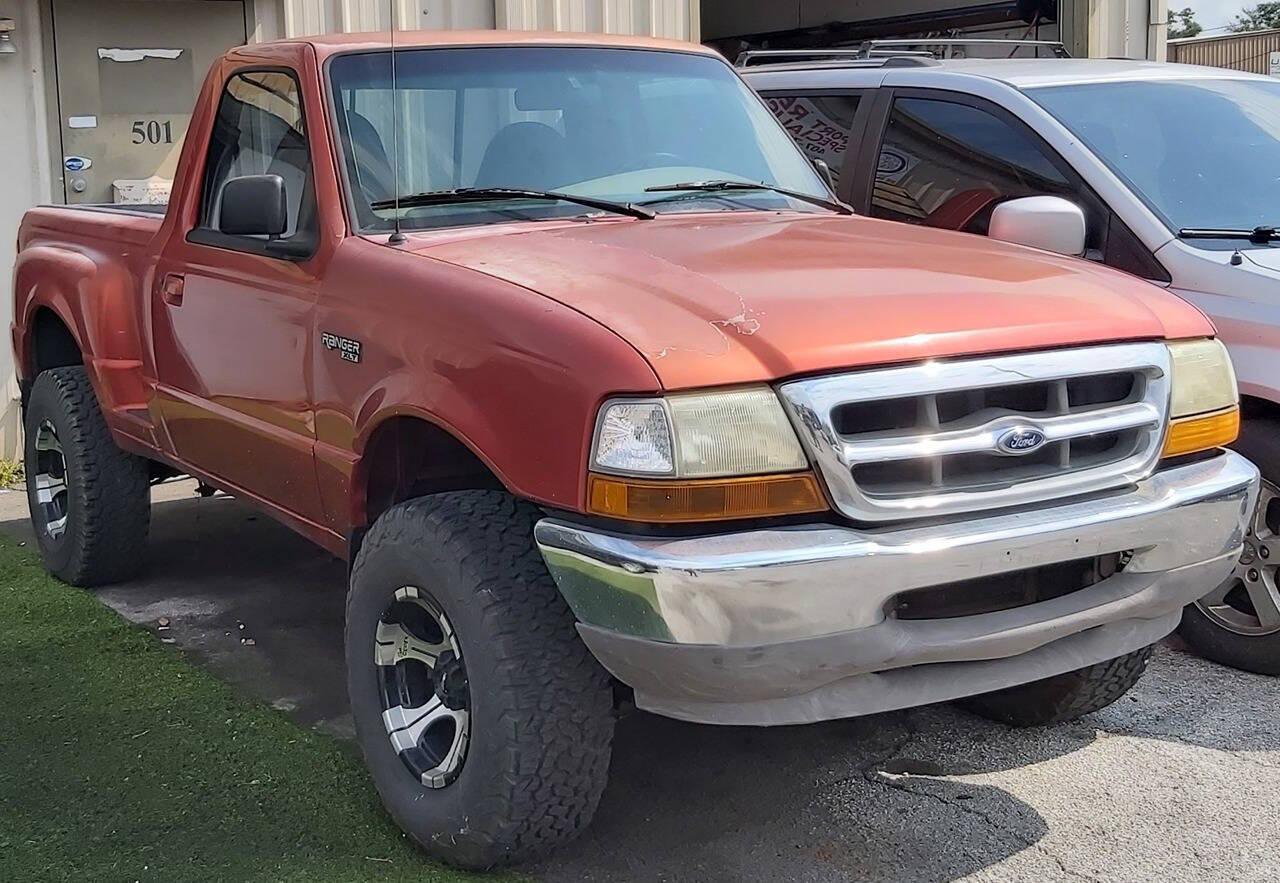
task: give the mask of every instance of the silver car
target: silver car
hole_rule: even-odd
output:
[[[861,213],[887,219],[986,235],[1083,257],[1134,273],[1176,292],[1212,316],[1235,361],[1245,418],[1237,448],[1258,464],[1265,481],[1250,536],[1233,576],[1186,612],[1181,629],[1185,638],[1208,657],[1246,670],[1280,674],[1280,375],[1280,79],[1215,68],[1139,61],[1064,58],[939,60],[881,49],[855,56],[780,54],[741,70],[812,158],[828,165],[837,194]]]

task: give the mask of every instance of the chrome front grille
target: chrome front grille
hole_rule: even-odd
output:
[[[1153,471],[1163,442],[1169,394],[1169,356],[1164,344],[1146,342],[920,364],[807,379],[784,384],[778,389],[838,508],[851,519],[875,521],[984,510],[1067,497],[1132,483]]]

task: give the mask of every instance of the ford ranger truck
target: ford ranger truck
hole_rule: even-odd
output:
[[[21,223],[12,336],[24,395],[30,509],[44,564],[66,582],[92,586],[138,573],[149,522],[148,484],[181,473],[240,497],[351,562],[346,621],[347,685],[359,742],[388,812],[428,853],[471,868],[520,861],[559,844],[587,825],[605,788],[617,696],[653,713],[713,724],[798,724],[952,700],[1014,725],[1064,721],[1108,705],[1132,686],[1183,608],[1233,569],[1259,482],[1254,466],[1221,446],[1235,439],[1238,417],[1234,371],[1208,320],[1192,306],[1134,277],[1063,256],[852,215],[727,62],[697,45],[596,36],[440,32],[399,35],[393,60],[387,34],[326,37],[235,48],[213,66],[198,98],[164,213],[129,206],[37,207]]]

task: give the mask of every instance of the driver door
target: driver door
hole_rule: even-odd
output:
[[[225,82],[214,123],[201,186],[198,226],[185,236],[175,235],[162,256],[152,302],[153,333],[158,384],[156,406],[174,457],[232,490],[253,497],[314,523],[324,523],[314,467],[314,418],[309,371],[318,280],[321,276],[311,150],[304,123],[298,77],[291,70],[237,70]],[[236,176],[278,174],[285,182],[289,221],[284,238],[291,254],[268,248],[265,237],[230,235],[219,232],[220,198],[225,183]]]

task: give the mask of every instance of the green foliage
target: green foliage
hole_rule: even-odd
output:
[[[1188,6],[1180,10],[1168,10],[1168,39],[1176,39],[1194,37],[1200,34],[1204,28],[1195,19],[1195,11]]]
[[[21,461],[0,458],[0,488],[7,488],[19,483],[24,479],[24,467]]]
[[[1235,17],[1227,27],[1229,31],[1238,33],[1269,29],[1280,28],[1280,2],[1262,2],[1252,7],[1248,7]]]
[[[0,741],[0,880],[13,881],[405,881],[441,883],[478,879],[431,863],[414,850],[379,808],[375,793],[352,747],[295,724],[283,714],[239,696],[143,629],[128,623],[89,594],[46,576],[29,551],[0,540],[0,691],[6,706]]]

